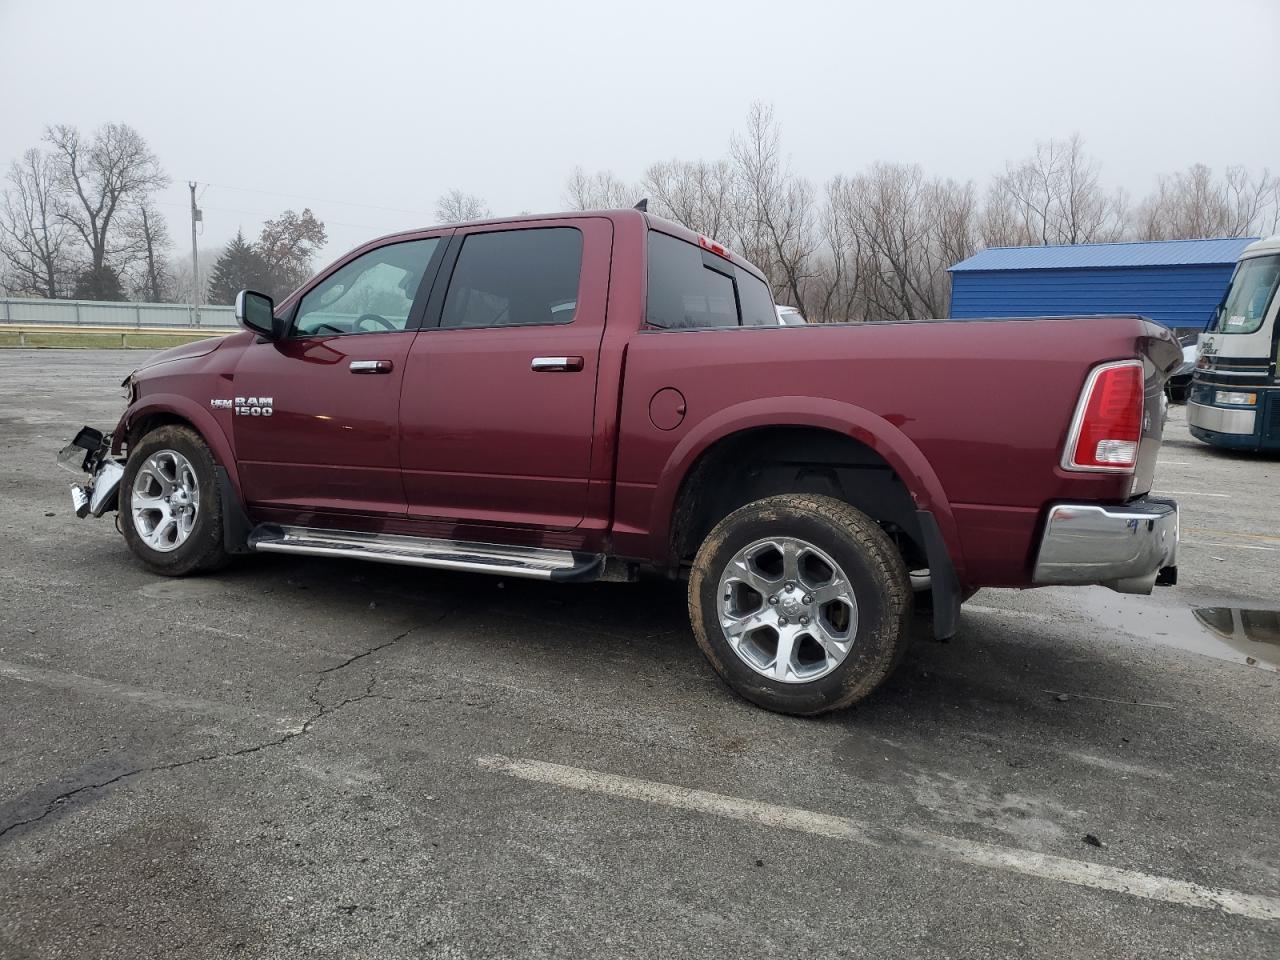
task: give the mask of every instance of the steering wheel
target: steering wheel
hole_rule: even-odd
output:
[[[365,321],[372,321],[380,325],[386,330],[393,331],[397,329],[393,323],[380,315],[372,313],[366,313],[359,316],[353,325],[353,330],[362,330]]]

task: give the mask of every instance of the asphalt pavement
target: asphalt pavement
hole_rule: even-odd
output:
[[[1240,638],[1241,610],[1280,609],[1280,461],[1220,453],[1191,439],[1175,406],[1156,482],[1183,503],[1181,584],[1139,599],[1100,590],[982,591],[965,607],[959,637],[943,645],[921,634],[892,680],[853,710],[811,721],[773,715],[739,700],[716,679],[691,638],[680,584],[555,585],[312,558],[248,557],[217,576],[169,581],[140,568],[109,521],[76,520],[54,455],[83,422],[109,428],[122,406],[117,383],[144,355],[132,351],[0,350],[0,957],[965,957],[1276,957],[1280,952],[1280,646]]]

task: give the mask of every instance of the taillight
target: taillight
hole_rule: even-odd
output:
[[[1143,365],[1138,359],[1100,365],[1091,372],[1080,397],[1061,465],[1070,470],[1128,473],[1135,468],[1142,431],[1144,392]]]

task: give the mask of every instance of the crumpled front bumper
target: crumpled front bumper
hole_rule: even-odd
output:
[[[1057,504],[1049,509],[1033,575],[1035,585],[1103,585],[1124,593],[1150,593],[1155,584],[1176,584],[1176,556],[1179,537],[1179,513],[1177,503],[1169,499],[1148,496],[1120,505],[1079,504]]]
[[[86,482],[71,484],[71,499],[74,512],[81,518],[88,516],[100,517],[109,510],[117,509],[119,485],[124,473],[124,461],[109,457],[111,437],[89,427],[82,427],[74,440],[60,451],[57,459],[60,466],[74,473],[83,472],[90,476]]]

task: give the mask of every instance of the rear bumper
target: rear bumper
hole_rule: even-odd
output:
[[[1175,501],[1154,497],[1143,497],[1118,506],[1091,504],[1058,504],[1049,509],[1033,575],[1035,585],[1103,585],[1124,593],[1149,593],[1155,584],[1176,582],[1176,555],[1179,536],[1179,512]]]

